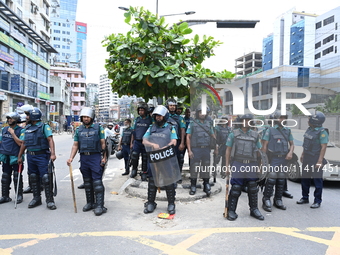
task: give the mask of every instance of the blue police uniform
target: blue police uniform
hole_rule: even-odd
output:
[[[323,172],[322,168],[318,169],[314,166],[318,161],[321,149],[321,144],[328,144],[328,133],[325,128],[321,127],[309,127],[304,134],[303,149],[302,175],[301,181],[302,193],[302,198],[305,202],[309,200],[309,193],[311,182],[312,177],[314,182],[315,187],[314,196],[314,203],[321,204],[322,200],[323,178]],[[322,164],[324,164],[327,162],[324,158]]]
[[[32,208],[42,204],[41,201],[40,178],[44,187],[45,195],[46,199],[47,207],[52,210],[56,209],[54,202],[51,177],[48,172],[48,167],[51,154],[50,149],[49,143],[47,138],[52,136],[52,131],[50,126],[39,121],[34,124],[30,124],[25,127],[25,132],[21,134],[20,139],[24,141],[24,145],[27,149],[27,160],[30,183],[30,186],[32,186],[33,198],[27,207]]]
[[[101,153],[102,149],[100,140],[105,138],[104,129],[98,124],[91,124],[88,128],[84,125],[79,126],[76,130],[74,140],[79,143],[80,163],[80,170],[84,178],[90,178],[93,180],[101,180],[103,173],[103,169],[101,165]]]
[[[15,190],[17,190],[17,185],[19,185],[18,190],[18,194],[17,203],[21,203],[23,200],[23,184],[22,175],[20,172],[20,182],[19,179],[19,166],[17,162],[19,151],[20,148],[15,141],[12,135],[8,130],[11,127],[7,126],[1,130],[0,143],[0,160],[2,163],[2,168],[3,172],[1,181],[2,187],[2,196],[0,199],[0,203],[3,203],[11,201],[11,198],[9,196],[9,190],[11,182],[11,177],[13,172],[13,179]],[[16,136],[19,138],[21,134],[24,130],[20,127],[16,125],[13,129]],[[24,157],[21,158],[24,160]]]
[[[130,177],[133,178],[137,175],[139,154],[142,154],[142,174],[141,172],[142,180],[144,181],[146,180],[147,170],[147,157],[146,153],[145,148],[142,142],[143,136],[149,127],[152,123],[152,118],[148,115],[144,118],[138,116],[135,121],[133,128],[134,132],[133,133],[134,136],[133,147],[131,154],[132,167],[132,171]]]
[[[123,175],[129,174],[129,164],[130,148],[131,138],[133,130],[131,127],[128,127],[123,130],[121,142],[122,150],[125,166],[125,172]]]
[[[263,209],[270,212],[272,211],[270,198],[273,192],[274,185],[275,185],[274,206],[285,211],[286,207],[282,204],[282,198],[285,187],[286,176],[287,168],[287,161],[285,158],[289,151],[289,142],[293,141],[293,137],[289,128],[285,127],[281,127],[277,124],[273,127],[267,128],[262,138],[263,141],[268,141],[268,152],[270,160],[270,167],[265,186],[265,189],[263,193]]]
[[[179,148],[180,145],[182,141],[181,139],[181,135],[182,129],[186,130],[186,124],[182,116],[179,115],[175,113],[173,114],[171,114],[170,113],[168,122],[172,124],[175,128],[177,136],[177,142],[175,148],[177,158],[180,169],[180,172],[182,172],[182,170],[184,162],[184,151],[180,151]]]

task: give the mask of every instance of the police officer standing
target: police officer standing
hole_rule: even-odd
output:
[[[3,172],[1,181],[2,189],[2,196],[0,199],[0,204],[3,203],[9,202],[12,200],[9,196],[11,180],[12,172],[13,174],[13,179],[15,190],[16,192],[19,184],[17,198],[17,203],[21,203],[23,200],[23,181],[21,172],[19,178],[19,166],[17,162],[17,158],[22,141],[23,140],[18,139],[23,131],[23,129],[17,125],[20,120],[20,114],[13,112],[9,112],[11,113],[6,114],[7,122],[9,126],[3,128],[1,132],[2,132],[2,136],[0,138],[0,153],[2,154],[0,158],[2,165]]]
[[[168,122],[175,127],[176,133],[178,138],[175,149],[179,166],[180,172],[181,174],[183,168],[184,160],[185,139],[185,132],[186,127],[185,124],[183,117],[177,114],[177,103],[175,99],[171,98],[169,98],[166,102],[166,107],[169,111],[170,115],[169,116]],[[178,182],[181,183],[181,180]]]
[[[138,103],[137,111],[139,115],[136,119],[134,123],[133,129],[134,131],[132,135],[131,142],[132,151],[131,154],[131,159],[132,169],[130,177],[133,178],[137,176],[139,156],[141,153],[142,157],[142,166],[141,177],[142,181],[147,181],[147,155],[144,146],[142,142],[143,136],[149,127],[152,123],[152,119],[148,113],[149,106],[144,102]]]
[[[82,174],[85,188],[86,200],[87,204],[83,208],[84,212],[94,209],[94,215],[99,216],[106,212],[108,210],[104,206],[104,197],[105,189],[102,181],[103,167],[106,163],[107,155],[105,155],[105,147],[106,147],[103,128],[97,123],[93,123],[95,116],[94,110],[89,107],[84,107],[80,113],[80,119],[82,123],[76,130],[74,138],[74,141],[71,152],[70,157],[67,161],[67,165],[70,166],[78,150],[80,154],[80,170]],[[101,154],[103,151],[103,159]]]
[[[313,179],[315,187],[314,196],[314,203],[310,207],[313,209],[320,208],[322,200],[323,178],[323,166],[328,162],[323,158],[326,152],[328,141],[328,129],[321,127],[326,118],[324,114],[319,111],[315,111],[315,113],[309,117],[309,121],[308,122],[309,126],[304,135],[303,148],[303,152],[300,159],[302,163],[302,175],[301,180],[302,194],[302,198],[296,204],[304,204],[309,203],[309,192],[311,183],[311,179]]]
[[[222,120],[220,125],[216,126],[216,132],[218,148],[218,155],[214,157],[218,162],[217,157],[218,157],[222,158],[221,163],[222,168],[220,173],[222,178],[225,178],[226,176],[225,168],[222,167],[225,166],[226,166],[226,143],[229,133],[230,135],[231,129],[228,125],[228,117],[226,116],[222,116],[221,119]]]
[[[168,152],[172,151],[172,153],[164,153],[164,158],[166,154],[173,155],[173,157],[167,160],[163,159],[158,162],[148,162],[148,174],[149,178],[148,187],[148,200],[144,206],[144,213],[152,213],[155,209],[157,205],[155,202],[156,192],[157,191],[156,186],[161,187],[164,183],[168,202],[168,207],[167,209],[169,214],[175,214],[175,183],[180,177],[177,160],[175,157],[175,153],[170,146],[175,146],[177,141],[177,136],[174,127],[167,123],[169,116],[167,108],[159,104],[153,111],[153,116],[155,123],[151,125],[143,137],[143,143],[148,151],[148,152],[159,151],[165,147],[170,148]],[[176,164],[170,164],[174,162]]]
[[[263,146],[262,151],[267,154],[269,159],[270,167],[266,182],[262,200],[263,202],[262,208],[266,211],[271,212],[272,210],[272,206],[270,198],[273,193],[274,185],[275,187],[274,202],[274,206],[282,210],[286,210],[286,206],[283,205],[282,198],[286,179],[287,165],[287,161],[291,160],[293,156],[294,144],[293,137],[289,128],[283,126],[285,121],[288,117],[288,115],[282,115],[281,111],[277,110],[274,114],[274,127],[268,127],[262,138],[263,142]]]
[[[211,193],[211,187],[209,183],[210,173],[210,154],[211,148],[210,144],[212,139],[216,139],[213,129],[211,121],[206,120],[209,108],[207,106],[205,114],[202,111],[202,106],[201,104],[196,108],[195,117],[189,125],[186,132],[187,134],[187,146],[189,158],[191,159],[190,164],[190,175],[191,183],[189,195],[194,195],[196,192],[196,188],[198,173],[203,180],[203,190],[209,197]],[[215,153],[217,152],[217,145],[216,143]]]
[[[21,146],[18,156],[18,164],[22,164],[22,157],[25,150],[27,149],[27,160],[30,183],[33,194],[33,200],[29,203],[28,208],[33,208],[42,204],[41,200],[40,177],[44,186],[47,208],[54,211],[57,208],[54,201],[53,194],[52,179],[53,177],[49,175],[48,170],[49,160],[55,161],[56,157],[54,140],[53,139],[51,127],[49,125],[42,122],[42,113],[39,108],[33,106],[33,109],[27,111],[27,119],[29,124],[26,126],[25,131],[19,138],[24,141]]]
[[[261,220],[265,220],[258,208],[258,203],[257,172],[258,165],[257,160],[259,156],[258,150],[262,147],[258,133],[250,129],[249,122],[253,118],[253,114],[245,114],[238,119],[242,122],[239,128],[235,128],[229,135],[226,144],[227,147],[226,152],[226,167],[230,168],[232,174],[230,182],[232,186],[228,196],[228,208],[227,219],[232,221],[237,219],[238,216],[236,210],[239,196],[241,196],[242,186],[246,185],[248,189],[248,196],[250,211],[250,215],[255,218]]]
[[[133,131],[131,127],[131,120],[129,119],[125,119],[124,123],[124,127],[122,132],[122,136],[119,143],[118,148],[119,152],[120,150],[122,151],[125,165],[125,172],[121,175],[127,175],[130,173],[129,164],[130,148],[132,132]]]

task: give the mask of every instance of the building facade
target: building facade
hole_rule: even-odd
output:
[[[108,77],[107,73],[102,75],[100,75],[99,90],[99,114],[102,122],[106,120],[111,119],[111,120],[115,118],[114,112],[118,112],[118,97],[119,97],[117,92],[112,92],[111,81]]]

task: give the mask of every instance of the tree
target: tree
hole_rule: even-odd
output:
[[[226,70],[219,72],[215,72],[205,68],[201,65],[204,60],[214,55],[213,49],[222,43],[211,37],[203,36],[202,42],[197,34],[191,40],[185,37],[193,32],[186,22],[175,24],[170,27],[165,22],[164,17],[159,17],[144,9],[130,7],[129,11],[124,14],[125,18],[125,22],[131,26],[130,30],[126,35],[120,34],[113,34],[109,36],[103,41],[103,45],[109,53],[109,57],[106,61],[105,67],[108,73],[108,78],[112,80],[112,90],[121,94],[134,95],[147,99],[157,96],[165,96],[166,98],[175,96],[180,97],[188,96],[190,92],[189,87],[189,83],[196,87],[201,81],[211,85],[217,82],[226,82],[236,75]]]

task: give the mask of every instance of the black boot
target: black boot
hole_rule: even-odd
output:
[[[23,193],[25,194],[29,193],[32,193],[31,185],[30,176],[29,174],[28,177],[28,185],[24,190],[23,188]]]
[[[132,169],[130,176],[130,178],[135,178],[137,175],[137,169]]]
[[[84,183],[83,183],[77,187],[79,188],[77,189],[84,189],[85,187]]]
[[[211,193],[211,187],[209,182],[209,178],[205,178],[204,180],[203,178],[203,190],[206,194],[208,198],[209,197]]]
[[[18,204],[22,203],[23,199],[23,186],[22,175],[20,172],[20,179],[19,176],[19,172],[16,172],[16,170],[13,174],[13,179],[15,191],[16,193],[18,189],[17,200],[17,204]],[[19,186],[19,187],[17,186],[18,184]],[[19,184],[18,182],[19,179]]]
[[[144,173],[143,171],[140,175],[141,175],[141,180],[143,181],[147,181],[147,172]]]
[[[248,184],[248,196],[250,211],[250,215],[255,218],[259,220],[264,220],[264,216],[261,213],[258,208],[258,192],[257,183],[254,181],[249,181]]]
[[[54,201],[53,194],[53,186],[51,185],[50,178],[49,174],[44,174],[42,178],[42,180],[44,187],[45,194],[47,207],[48,209],[53,210],[57,209],[57,208]]]
[[[242,186],[240,185],[232,185],[230,192],[228,196],[228,208],[227,219],[231,221],[232,221],[236,220],[238,216],[236,212],[237,205],[240,194],[241,196]]]
[[[93,181],[93,188],[95,196],[96,201],[94,210],[94,214],[97,216],[99,216],[106,212],[107,210],[108,209],[104,207],[104,197],[105,189],[101,179]]]
[[[283,193],[284,189],[284,180],[286,179],[277,179],[275,189],[274,202],[274,206],[282,210],[286,210],[286,206],[283,205],[282,198]]]
[[[11,175],[8,175],[10,174],[4,172],[2,175],[1,184],[3,185],[1,186],[2,192],[2,197],[0,199],[0,204],[12,201],[12,200],[9,196],[9,191],[11,180]]]
[[[166,192],[168,203],[168,209],[167,207],[168,212],[170,215],[175,214],[175,197],[176,193],[175,186],[176,185],[172,184],[165,187],[166,188]]]
[[[189,194],[191,195],[195,195],[196,191],[197,178],[192,178],[191,181],[190,191]]]
[[[129,175],[130,171],[130,168],[128,164],[128,160],[125,160],[125,172],[121,175],[126,176],[124,175]]]
[[[265,189],[264,189],[262,201],[263,203],[262,207],[265,211],[270,212],[272,211],[272,204],[270,198],[272,195],[274,186],[276,182],[276,179],[272,178],[268,178],[265,185]]]
[[[93,209],[94,207],[94,193],[93,189],[92,180],[91,178],[84,178],[84,185],[85,189],[86,199],[87,204],[83,207],[83,212],[89,211]]]
[[[284,187],[283,196],[291,199],[293,198],[293,195],[288,191],[287,178],[283,179],[285,180]]]
[[[38,206],[42,204],[41,199],[41,188],[40,179],[39,175],[35,174],[31,174],[29,175],[30,181],[30,186],[32,190],[33,195],[33,199],[31,201],[28,205],[28,208],[33,208]]]
[[[146,152],[144,153],[142,153],[142,160],[141,171],[142,169],[141,174],[141,180],[143,181],[147,181],[147,156]]]
[[[148,188],[148,200],[144,205],[144,214],[151,213],[156,209],[157,205],[155,202],[157,188],[156,188],[153,177],[149,177]]]

